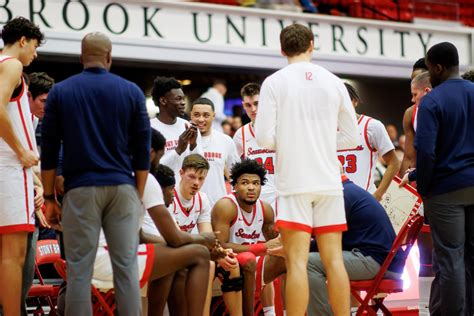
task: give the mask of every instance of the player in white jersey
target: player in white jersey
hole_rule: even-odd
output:
[[[258,144],[264,148],[276,150],[277,162],[275,170],[275,182],[278,199],[278,215],[276,226],[280,231],[284,248],[288,272],[286,289],[287,315],[302,315],[306,312],[309,296],[306,266],[308,258],[308,250],[311,234],[315,234],[320,247],[322,260],[328,273],[328,290],[332,308],[335,315],[347,315],[349,311],[349,282],[343,263],[341,245],[342,231],[347,230],[337,154],[337,149],[354,148],[359,143],[355,113],[345,86],[339,78],[322,67],[311,63],[314,46],[314,35],[305,25],[293,24],[283,29],[280,35],[281,51],[288,60],[289,65],[265,79],[260,92],[259,107],[255,123],[255,134]]]
[[[177,178],[177,183],[179,180],[179,171],[183,158],[192,153],[197,153],[202,155],[201,140],[200,133],[195,125],[181,118],[185,112],[185,96],[181,85],[176,79],[157,76],[154,81],[152,93],[152,97],[155,105],[159,107],[160,112],[157,118],[151,119],[150,123],[152,128],[157,130],[165,136],[166,140],[166,146],[164,155],[161,160],[161,163],[170,167],[174,172]]]
[[[254,128],[255,120],[257,115],[260,89],[260,85],[257,83],[248,83],[242,87],[241,91],[242,103],[244,109],[251,122],[238,129],[234,135],[233,139],[237,149],[239,156],[243,159],[247,158],[256,160],[262,165],[263,165],[267,172],[266,176],[267,182],[262,188],[261,199],[271,204],[272,208],[276,209],[275,203],[276,197],[274,179],[276,161],[275,150],[271,149],[266,149],[259,146],[255,138]]]
[[[412,105],[406,110],[403,119],[403,127],[406,137],[404,155],[400,171],[400,175],[404,176],[407,170],[416,167],[416,151],[414,147],[414,141],[417,123],[417,110],[423,96],[430,92],[432,88],[429,78],[428,70],[423,72],[418,72],[412,79],[411,83]]]
[[[23,67],[29,65],[37,56],[36,50],[44,38],[38,27],[25,18],[18,17],[5,24],[1,33],[4,46],[0,55],[0,246],[1,250],[0,259],[0,285],[8,285],[8,290],[0,291],[0,297],[5,315],[16,315],[20,313],[22,278],[22,269],[25,259],[27,240],[27,232],[34,232],[33,174],[32,167],[38,163],[38,156],[25,85],[22,75]]]
[[[233,142],[229,136],[213,128],[212,124],[215,117],[214,106],[211,100],[204,98],[199,98],[193,102],[190,113],[192,122],[196,124],[202,136],[202,145],[203,155],[209,163],[210,168],[203,186],[202,191],[206,193],[209,198],[210,206],[214,205],[217,200],[226,195],[225,177],[225,170],[229,170],[235,162],[240,160]]]
[[[392,180],[398,172],[400,167],[400,163],[395,153],[395,149],[386,130],[384,125],[379,121],[371,117],[357,114],[358,123],[358,127],[360,135],[360,143],[356,148],[341,150],[338,151],[338,157],[343,167],[345,173],[350,180],[370,193],[379,201],[380,201],[388,188]],[[387,166],[386,170],[378,187],[375,187],[374,178],[376,163],[379,156],[383,158]],[[360,102],[360,98],[354,88],[350,84],[345,83],[351,99],[352,103],[355,109]]]
[[[270,256],[266,256],[268,249],[272,249],[280,244],[276,234],[273,230],[274,220],[273,210],[269,204],[259,199],[262,186],[265,182],[265,169],[254,160],[246,159],[234,165],[231,170],[231,176],[234,192],[219,200],[214,206],[212,213],[212,224],[214,231],[219,231],[218,237],[224,248],[231,248],[237,255],[243,276],[243,315],[253,315],[255,290],[260,291],[264,285],[273,281],[276,277],[285,272],[285,264],[282,258]],[[274,310],[273,306],[264,306],[266,308]],[[230,301],[224,296],[226,304]],[[266,242],[258,243],[263,238]]]

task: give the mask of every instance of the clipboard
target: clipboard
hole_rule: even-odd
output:
[[[397,175],[392,181],[389,187],[380,202],[384,208],[391,222],[396,234],[397,234],[409,216],[418,213],[421,205],[422,205],[422,200],[415,188],[407,184],[400,188],[401,180]]]

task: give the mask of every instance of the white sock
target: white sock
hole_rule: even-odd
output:
[[[263,311],[265,316],[273,316],[277,315],[275,313],[275,307],[273,306],[266,306],[268,307],[263,307]]]
[[[283,315],[286,316],[287,316],[287,313],[285,309],[283,312]]]

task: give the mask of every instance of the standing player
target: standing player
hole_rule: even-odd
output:
[[[261,197],[262,200],[268,202],[275,209],[275,182],[274,178],[276,159],[275,154],[275,150],[262,148],[257,142],[255,138],[254,128],[255,120],[257,115],[260,89],[260,85],[257,83],[248,83],[242,87],[241,91],[242,103],[248,117],[250,118],[251,122],[240,128],[234,135],[233,139],[239,155],[242,159],[253,159],[263,165],[267,172],[266,177],[267,181],[262,188]]]
[[[215,117],[214,106],[211,100],[204,98],[199,98],[193,102],[191,110],[191,120],[198,128],[202,136],[202,148],[204,156],[209,163],[210,168],[203,186],[202,191],[206,193],[209,198],[210,206],[214,205],[217,200],[226,195],[225,177],[225,170],[230,170],[233,164],[239,160],[235,146],[230,137],[217,130],[212,128]]]
[[[403,119],[403,127],[405,135],[406,135],[404,156],[400,170],[400,175],[404,176],[407,170],[416,167],[416,152],[414,146],[414,141],[417,124],[418,107],[422,98],[432,89],[429,76],[429,71],[420,72],[415,76],[412,79],[411,83],[412,105],[405,111]]]
[[[185,96],[181,85],[176,79],[163,77],[159,76],[155,78],[152,91],[152,97],[155,105],[159,107],[160,112],[157,118],[153,118],[150,122],[152,128],[157,130],[162,133],[166,140],[166,144],[165,153],[161,160],[161,163],[170,167],[174,172],[178,180],[179,171],[184,158],[191,153],[195,153],[202,154],[200,134],[195,126],[182,118],[179,117],[185,115]]]
[[[287,274],[287,283],[285,289],[288,315],[304,315],[308,304],[308,282],[306,269],[308,258],[308,250],[311,234],[316,234],[322,260],[327,272],[330,303],[335,315],[347,315],[349,311],[349,281],[342,261],[341,239],[342,231],[347,230],[337,154],[337,149],[354,148],[359,144],[355,113],[345,86],[340,79],[325,69],[311,63],[314,46],[314,34],[306,27],[299,24],[294,24],[283,29],[280,35],[281,51],[288,58],[289,65],[269,77],[264,81],[260,95],[259,109],[255,123],[255,133],[258,144],[266,149],[276,149],[277,163],[275,170],[276,188],[279,197],[276,227],[280,230],[286,258]]]
[[[354,149],[338,151],[338,157],[344,169],[344,172],[350,180],[372,194],[379,202],[388,188],[392,180],[397,173],[400,167],[400,163],[395,153],[395,149],[384,125],[379,121],[368,116],[356,114],[358,121],[358,127],[361,138],[361,143]],[[387,168],[377,189],[374,183],[374,173],[378,156],[382,157],[387,165]],[[360,98],[354,88],[350,84],[345,83],[351,99],[352,105],[356,108],[360,102]]]
[[[43,40],[43,35],[37,26],[25,18],[20,17],[9,21],[3,28],[1,36],[4,43],[4,47],[0,55],[0,250],[0,284],[4,286],[0,290],[0,297],[5,315],[18,315],[20,311],[22,280],[22,269],[25,259],[28,233],[34,232],[33,168],[38,162],[38,155],[27,95],[26,85],[22,77],[23,67],[29,65],[37,56],[36,50]]]
[[[254,297],[255,290],[260,291],[264,285],[271,282],[285,271],[285,263],[281,258],[270,256],[262,257],[267,253],[267,249],[272,249],[278,245],[277,234],[273,231],[274,219],[273,210],[269,204],[259,199],[261,190],[261,186],[265,184],[265,169],[254,160],[247,159],[233,165],[231,172],[232,185],[235,192],[219,200],[215,205],[212,211],[212,224],[214,231],[219,231],[218,237],[224,248],[230,248],[238,254],[237,258],[239,262],[243,276],[243,315],[254,315]],[[267,307],[274,312],[274,306],[264,306],[264,313]],[[264,243],[259,243],[262,239],[267,241]],[[257,270],[257,261],[260,268]]]

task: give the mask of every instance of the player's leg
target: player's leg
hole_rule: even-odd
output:
[[[286,266],[284,257],[270,256],[266,256],[263,266],[262,279],[262,283],[264,286],[261,296],[261,302],[264,309],[264,315],[275,315],[275,294],[274,285],[273,281],[282,274],[286,273]]]
[[[342,195],[340,196],[319,196],[315,199],[315,203],[313,208],[314,220],[313,225],[321,260],[326,271],[328,294],[330,305],[335,316],[342,315],[348,315],[350,311],[350,290],[349,279],[344,265],[344,261],[342,251],[342,231],[347,230],[346,217],[344,207],[344,200]]]
[[[234,269],[229,271],[228,274],[227,279],[224,278],[223,282],[223,286],[221,288],[223,295],[223,299],[230,316],[242,316],[242,285],[243,283],[239,266]]]
[[[148,285],[146,302],[148,306],[147,315],[151,316],[158,315],[163,315],[166,304],[169,294],[174,277],[174,272],[168,275],[153,281],[149,281]]]
[[[5,316],[16,315],[20,315],[21,292],[22,286],[22,275],[24,262],[26,254],[27,234],[26,232],[19,232],[17,233],[5,234],[1,235],[2,251],[1,256],[0,283],[3,289],[2,294],[3,313]]]
[[[273,283],[269,283],[269,284],[264,285],[261,291],[260,300],[263,308],[263,312],[265,316],[275,316],[275,308],[274,297],[275,293]]]
[[[185,295],[181,297],[181,305],[185,299],[187,307],[188,315],[197,315],[202,316],[208,286],[207,282],[209,275],[209,262],[210,258],[208,249],[201,245],[193,245],[195,244],[174,248],[159,245],[155,245],[155,254],[152,272],[149,279],[153,281],[179,270],[187,268],[186,280],[184,289]]]
[[[185,296],[185,292],[187,273],[187,269],[183,269],[176,272],[173,280],[167,302],[170,315],[183,316],[187,316],[187,304],[182,304],[182,300]]]
[[[285,289],[286,309],[288,316],[300,316],[305,314],[308,303],[309,295],[307,273],[306,269],[307,265],[308,253],[310,238],[310,233],[281,227],[280,230],[282,242],[285,253],[287,273],[287,277]]]
[[[238,259],[243,277],[242,303],[243,311],[243,316],[250,316],[254,314],[255,283],[256,261],[255,255],[249,252],[248,252],[238,254],[237,259]]]
[[[210,308],[212,297],[212,290],[215,274],[216,263],[214,261],[210,261],[209,277],[207,293],[205,303],[204,305],[203,316],[209,316],[210,312]]]

